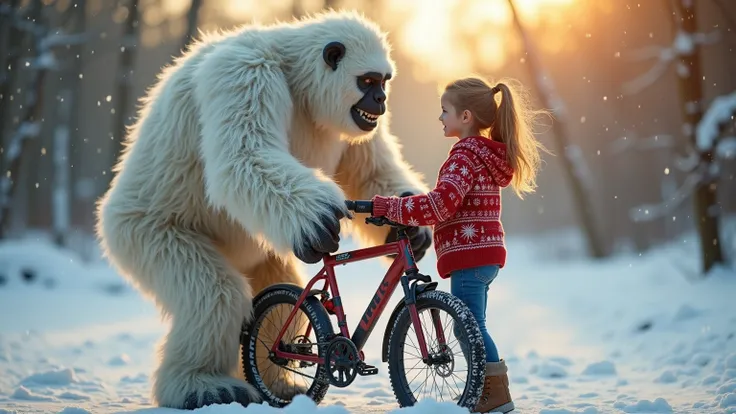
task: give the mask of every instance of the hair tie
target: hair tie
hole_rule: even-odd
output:
[[[497,85],[498,86],[494,86],[491,90],[492,94],[494,94],[494,95],[500,91],[500,87]]]

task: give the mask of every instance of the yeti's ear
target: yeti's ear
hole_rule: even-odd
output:
[[[323,58],[326,63],[331,67],[334,72],[337,68],[338,62],[344,57],[345,53],[345,47],[342,43],[335,41],[337,42],[331,42],[326,45],[323,50]]]

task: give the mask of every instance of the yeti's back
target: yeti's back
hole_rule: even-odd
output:
[[[213,47],[214,43],[206,43],[180,58],[172,65],[163,70],[157,82],[147,92],[135,123],[131,128],[126,139],[127,148],[121,156],[109,194],[108,205],[114,205],[119,213],[134,215],[144,213],[150,220],[154,218],[193,224],[202,220],[201,213],[208,210],[205,200],[203,169],[199,153],[201,135],[200,116],[196,100],[193,79],[198,66]]]

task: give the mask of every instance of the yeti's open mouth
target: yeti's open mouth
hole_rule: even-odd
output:
[[[365,131],[370,131],[374,129],[381,114],[376,114],[370,113],[355,106],[351,107],[351,114],[354,121],[358,126],[361,129]]]

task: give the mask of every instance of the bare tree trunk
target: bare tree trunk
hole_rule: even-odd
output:
[[[138,41],[139,27],[139,0],[130,0],[128,7],[128,14],[126,19],[122,37],[122,44],[117,79],[117,90],[116,95],[112,98],[116,100],[115,109],[115,115],[113,131],[113,147],[111,150],[111,159],[108,181],[112,180],[113,175],[112,168],[117,162],[119,156],[122,150],[126,131],[126,123],[128,119],[129,105],[134,67],[134,59]]]
[[[79,71],[81,65],[77,57],[77,45],[73,44],[76,36],[84,36],[85,10],[85,0],[78,0],[65,10],[64,21],[65,31],[73,35],[65,37],[69,40],[66,44],[68,52],[66,56],[71,58],[72,65],[61,75],[63,80],[59,93],[59,101],[57,105],[55,125],[53,135],[53,156],[54,166],[52,198],[53,236],[55,243],[60,246],[66,246],[71,224],[71,211],[72,189],[70,157],[71,139],[74,135],[73,128],[75,123],[73,119],[78,113],[75,109],[79,91]]]
[[[717,203],[717,190],[718,178],[707,172],[695,186],[694,203],[694,215],[700,238],[700,244],[703,261],[702,270],[706,273],[717,263],[723,263],[723,256],[719,234],[719,214]],[[695,129],[702,119],[703,113],[703,99],[700,45],[694,41],[691,53],[683,53],[679,55],[678,82],[681,102],[680,106],[684,124],[683,128],[693,147],[697,148]],[[697,33],[697,17],[694,0],[680,0],[675,2],[677,11],[681,20],[681,29],[688,38],[692,39]],[[708,172],[713,161],[713,153],[711,149],[699,152],[701,170]]]
[[[187,15],[187,30],[182,41],[181,49],[184,50],[186,49],[188,45],[193,39],[198,27],[198,20],[199,12],[203,4],[203,0],[192,0],[190,8]]]
[[[578,215],[578,219],[586,236],[589,253],[592,257],[601,258],[607,255],[593,215],[593,209],[589,192],[586,188],[582,174],[584,170],[582,156],[578,147],[569,145],[568,133],[566,127],[567,123],[561,98],[557,96],[552,86],[552,80],[545,73],[534,45],[521,22],[513,0],[507,0],[512,12],[514,23],[522,39],[527,55],[527,60],[530,74],[535,82],[538,93],[545,106],[554,110],[556,119],[553,123],[553,135],[557,151],[562,157],[563,168],[572,191],[574,205]]]
[[[71,199],[70,201],[72,218],[71,216],[72,227],[81,226],[85,223],[79,223],[79,218],[86,209],[83,201],[77,195],[77,185],[82,177],[80,177],[82,161],[79,157],[83,143],[80,128],[80,100],[83,95],[83,79],[79,77],[83,75],[85,50],[84,45],[76,45],[69,50],[73,60],[70,72],[72,77],[68,80],[74,85],[70,87],[72,92],[69,125],[71,133],[69,146],[70,182]],[[86,17],[87,0],[75,0],[77,12],[75,16],[74,27],[77,33],[87,33],[87,15]]]
[[[65,246],[70,226],[70,195],[71,191],[70,180],[69,152],[70,136],[70,124],[71,106],[73,102],[73,89],[66,85],[59,93],[60,101],[57,105],[57,119],[53,134],[54,183],[52,193],[53,228],[54,242],[60,246]]]
[[[14,196],[20,180],[21,162],[28,156],[31,140],[37,137],[41,131],[42,114],[43,88],[45,76],[55,63],[53,55],[50,50],[50,46],[46,41],[49,30],[42,16],[43,5],[41,0],[34,0],[30,6],[29,16],[25,23],[24,31],[28,32],[34,46],[36,56],[29,66],[35,72],[25,92],[26,101],[22,104],[25,111],[18,128],[12,136],[8,145],[3,153],[7,167],[7,173],[0,177],[0,239],[5,238]]]
[[[19,10],[20,0],[11,0],[7,2],[0,3],[0,34],[0,81],[0,146],[5,150],[6,143],[4,138],[10,123],[6,124],[6,120],[10,120],[11,108],[11,103],[10,98],[12,87],[16,82],[18,67],[17,63],[22,49],[22,31],[19,30],[14,19],[20,18]],[[0,175],[4,175],[6,172],[5,156],[0,156]]]

